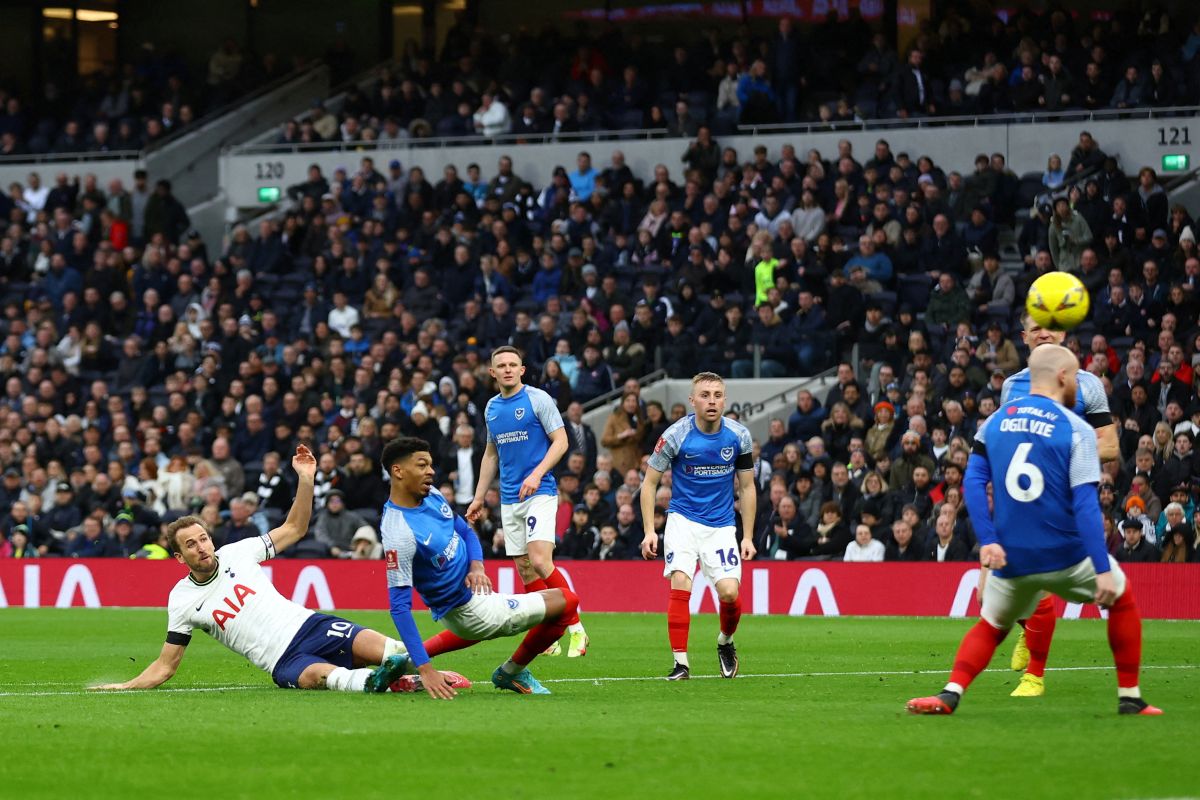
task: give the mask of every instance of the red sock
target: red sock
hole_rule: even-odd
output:
[[[678,653],[687,653],[690,622],[690,591],[671,589],[669,595],[668,610],[667,615],[669,639],[672,651]]]
[[[548,577],[544,578],[544,588],[556,588],[561,590],[565,593],[572,592],[565,578],[559,570],[555,568]],[[576,603],[576,610],[571,613],[565,620],[565,624],[569,626],[579,623],[579,617]]]
[[[527,665],[552,644],[561,638],[567,626],[566,619],[573,615],[577,618],[578,597],[568,590],[562,590],[566,603],[566,607],[563,613],[553,620],[546,620],[529,630],[511,658],[514,663],[523,666]]]
[[[1056,623],[1056,613],[1052,596],[1046,595],[1040,601],[1033,615],[1025,623],[1026,645],[1030,652],[1030,660],[1026,670],[1028,674],[1043,678],[1050,646]]]
[[[984,670],[994,654],[996,648],[1007,635],[1007,631],[997,629],[981,618],[968,632],[962,641],[958,650],[949,682],[959,684],[965,690],[977,675]]]
[[[720,625],[720,629],[721,633],[728,637],[732,637],[737,628],[741,614],[741,606],[740,597],[732,601],[721,601],[719,609]]]
[[[546,582],[539,577],[532,581],[524,584],[525,593],[532,593],[544,590],[549,588]]]
[[[1107,624],[1108,639],[1113,655],[1117,673],[1118,684],[1119,688],[1131,688],[1137,686],[1141,659],[1142,637],[1142,628],[1140,616],[1131,588],[1127,583],[1126,590],[1110,609]]]
[[[444,630],[424,641],[424,647],[431,658],[443,653],[459,650],[475,645],[479,641],[464,639],[448,630]]]

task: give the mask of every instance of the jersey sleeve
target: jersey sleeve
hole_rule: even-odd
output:
[[[1102,428],[1113,423],[1107,395],[1102,382],[1099,377],[1087,372],[1080,372],[1078,381],[1080,395],[1083,402],[1084,419],[1095,429]]]
[[[659,472],[665,472],[669,470],[673,461],[679,454],[683,440],[687,435],[686,418],[670,426],[659,438],[649,459],[648,466]]]
[[[739,424],[734,429],[737,439],[737,455],[735,459],[735,470],[740,471],[752,470],[754,466],[753,459],[753,442],[752,437],[748,429],[744,426]]]
[[[190,643],[193,627],[187,616],[187,602],[178,597],[176,592],[172,592],[168,602],[168,620],[166,642],[175,645],[186,646]]]
[[[382,543],[384,549],[387,587],[411,587],[413,583],[413,561],[416,551],[416,540],[412,530],[404,518],[401,511],[387,510],[381,525]]]
[[[541,390],[529,390],[529,398],[534,414],[539,421],[547,435],[552,433],[564,427],[563,419],[554,402],[548,394]]]
[[[999,413],[999,409],[980,424],[977,429],[973,441],[972,452],[979,455],[986,457],[987,453],[986,446],[986,432],[988,427],[991,422]]]
[[[275,547],[273,542],[268,534],[263,534],[257,537],[246,539],[224,546],[218,550],[217,557],[234,558],[252,560],[257,564],[275,557],[276,553]]]
[[[491,444],[495,445],[495,438],[491,429],[490,420],[493,418],[491,413],[492,409],[493,400],[489,400],[485,406],[484,414],[486,437],[486,441]]]
[[[1100,482],[1100,462],[1094,433],[1086,423],[1077,417],[1072,416],[1072,437],[1069,472],[1070,483],[1071,487]]]

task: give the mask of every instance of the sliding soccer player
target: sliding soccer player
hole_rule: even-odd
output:
[[[480,641],[529,631],[512,656],[495,670],[491,680],[496,687],[524,694],[550,694],[527,669],[531,661],[564,634],[568,619],[577,613],[578,599],[569,589],[549,589],[518,595],[493,594],[490,580],[484,573],[481,545],[477,535],[433,485],[435,472],[429,444],[420,438],[402,437],[386,444],[380,459],[390,479],[390,500],[385,504],[381,528],[391,615],[428,694],[438,699],[451,699],[456,692],[429,663],[433,655],[474,645]],[[413,588],[446,630],[423,643],[411,613]]]
[[[690,401],[695,412],[677,421],[662,434],[651,457],[639,495],[645,534],[640,549],[645,560],[657,558],[659,538],[653,527],[655,497],[662,474],[671,469],[672,484],[663,544],[665,552],[664,576],[670,579],[668,610],[668,635],[675,662],[667,680],[687,680],[690,676],[688,653],[691,590],[697,564],[718,594],[720,625],[716,652],[722,677],[735,678],[740,665],[733,639],[741,615],[740,586],[743,560],[752,560],[756,553],[753,536],[757,500],[753,472],[752,440],[749,431],[739,423],[725,418],[725,385],[722,377],[707,371],[694,376]],[[742,527],[741,545],[737,543],[734,512],[735,482]]]
[[[1119,714],[1157,715],[1163,713],[1142,699],[1138,683],[1142,641],[1141,620],[1128,579],[1107,552],[1097,491],[1100,473],[1095,436],[1086,422],[1071,411],[1076,399],[1078,361],[1067,348],[1049,344],[1037,348],[1029,357],[1030,396],[1005,403],[980,427],[963,485],[968,510],[979,539],[981,566],[994,570],[983,591],[981,618],[963,639],[948,682],[940,694],[909,700],[906,708],[914,714],[953,714],[968,686],[987,665],[996,648],[1019,618],[1029,617],[1043,592],[1052,592],[1070,602],[1094,602],[1108,609],[1108,638],[1116,666]],[[989,511],[986,483],[993,482],[994,512]]]
[[[301,539],[307,531],[311,512],[316,461],[309,449],[300,444],[291,462],[299,478],[294,503],[284,524],[265,535],[215,549],[208,528],[198,516],[184,516],[167,527],[169,538],[176,559],[188,567],[190,573],[173,588],[168,601],[168,633],[161,654],[137,677],[125,682],[92,687],[104,690],[150,689],[165,683],[177,672],[194,629],[199,628],[270,675],[281,688],[382,692],[402,676],[408,660],[402,643],[346,620],[314,612],[281,596],[259,565]],[[379,663],[377,670],[364,668]]]

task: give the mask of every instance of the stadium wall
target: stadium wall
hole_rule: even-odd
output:
[[[1191,154],[1194,142],[1200,142],[1200,125],[1193,116],[1133,119],[1087,119],[1059,122],[952,125],[937,122],[919,127],[814,133],[763,133],[719,138],[719,145],[736,147],[741,158],[750,159],[753,146],[764,143],[775,158],[784,144],[793,144],[800,155],[814,147],[827,158],[836,154],[838,140],[849,139],[859,160],[870,158],[878,138],[888,139],[894,152],[908,152],[913,158],[928,153],[946,170],[970,171],[975,154],[1001,152],[1017,175],[1045,169],[1049,154],[1059,153],[1066,163],[1082,129],[1090,131],[1104,151],[1118,156],[1127,173],[1144,166],[1160,167],[1163,154]],[[485,176],[494,175],[499,156],[507,153],[513,160],[515,173],[540,187],[549,184],[555,165],[574,169],[577,152],[588,151],[597,170],[609,165],[612,150],[621,149],[635,175],[648,175],[659,162],[668,166],[676,177],[683,174],[682,156],[688,141],[681,139],[607,139],[603,141],[574,141],[537,145],[519,145],[513,142],[443,147],[432,141],[419,142],[417,147],[355,147],[343,150],[304,150],[294,152],[267,144],[229,149],[221,157],[221,183],[232,205],[242,208],[259,206],[259,188],[281,188],[305,181],[308,165],[317,163],[328,177],[340,166],[353,174],[361,157],[370,155],[381,172],[392,158],[400,159],[406,169],[421,165],[431,183],[440,180],[444,165],[454,163],[463,173],[468,162],[480,163]]]
[[[892,616],[964,617],[979,613],[975,595],[979,572],[975,564],[846,564],[835,562],[754,562],[744,566],[743,608],[757,615]],[[184,570],[174,561],[84,560],[21,561],[0,562],[0,607],[162,607]],[[281,559],[263,565],[283,595],[315,609],[388,609],[384,561],[312,561]],[[586,611],[664,613],[667,596],[660,562],[564,562],[557,565],[580,595]],[[1134,583],[1143,617],[1159,619],[1200,619],[1200,565],[1127,565],[1123,567]],[[498,592],[512,593],[518,584],[513,566],[505,561],[488,561],[485,566]],[[691,609],[696,612],[713,612],[717,609],[715,593],[701,575],[694,584]],[[1097,607],[1058,603],[1064,618],[1097,617]]]

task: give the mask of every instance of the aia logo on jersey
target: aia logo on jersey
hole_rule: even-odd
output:
[[[516,420],[520,421],[524,417],[525,410],[522,406],[515,409],[514,413]]]
[[[734,454],[734,447],[723,447],[720,451],[720,456],[724,461],[728,461],[732,459]]]
[[[389,571],[398,571],[398,556],[397,551],[393,549],[385,550],[385,568]]]
[[[221,608],[216,608],[212,613],[212,617],[215,623],[224,631],[226,621],[234,618],[246,605],[245,601],[248,596],[256,594],[256,592],[243,584],[235,584],[234,589],[234,599],[227,597],[222,600],[230,610],[228,612]]]
[[[666,443],[665,438],[660,436],[654,448],[654,453],[658,453],[664,448]]]
[[[440,509],[440,512],[444,518],[449,519],[453,518],[453,511],[447,503],[443,503]]]

